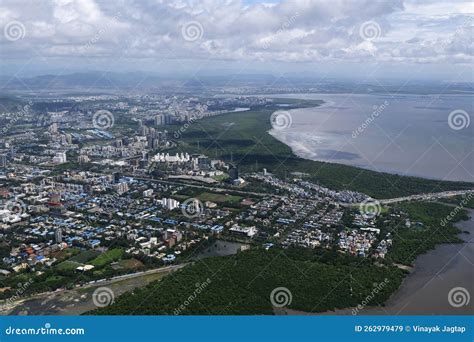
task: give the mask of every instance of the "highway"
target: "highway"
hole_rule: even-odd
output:
[[[459,191],[448,191],[435,193],[421,194],[402,197],[389,199],[385,199],[378,201],[382,204],[389,204],[407,201],[420,200],[430,200],[450,197],[469,194],[474,194],[474,190],[461,190]]]
[[[408,201],[431,200],[450,197],[469,194],[474,194],[474,189],[466,189],[468,190],[447,191],[435,193],[419,194],[395,198],[385,199],[378,200],[380,204],[390,204]],[[250,195],[259,196],[267,196],[282,197],[277,195],[269,193],[261,193],[230,189],[208,186],[210,185],[200,185],[156,179],[144,177],[135,177],[132,175],[129,176],[139,180],[183,186],[189,187],[200,188],[220,193],[231,192],[246,196]],[[339,203],[340,205],[347,206],[353,206],[360,205],[360,202],[356,203]]]

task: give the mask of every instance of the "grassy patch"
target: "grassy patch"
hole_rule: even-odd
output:
[[[61,250],[52,254],[52,256],[59,260],[65,260],[71,258],[71,257],[80,253],[80,250],[76,248],[67,248],[62,250]]]
[[[108,251],[100,255],[91,261],[90,260],[90,264],[97,267],[101,267],[106,265],[112,262],[117,261],[121,258],[124,252],[123,249],[117,248],[109,250]]]
[[[136,259],[132,258],[133,259],[129,259],[121,260],[119,263],[121,267],[128,269],[135,269],[139,268],[143,266],[143,263],[140,261]]]
[[[82,264],[78,262],[67,260],[58,264],[56,267],[57,270],[65,271],[70,270],[74,270],[78,267],[83,265]]]
[[[201,194],[197,197],[202,201],[207,201],[219,203],[226,203],[235,204],[239,203],[242,199],[242,197],[235,195],[229,195],[213,193],[207,192],[205,192]]]
[[[69,261],[74,261],[80,263],[85,263],[99,256],[101,254],[97,251],[93,250],[86,250],[88,251],[84,251],[77,255],[69,259]]]
[[[226,174],[222,174],[224,175],[213,176],[212,178],[217,181],[222,181],[226,180],[229,176]]]

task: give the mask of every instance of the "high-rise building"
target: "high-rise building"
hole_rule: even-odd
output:
[[[200,155],[197,159],[197,165],[200,170],[209,168],[210,164],[210,161],[208,157],[203,155]]]
[[[53,158],[53,163],[58,164],[66,163],[67,161],[66,152],[57,152]]]
[[[129,187],[127,183],[123,182],[124,183],[119,183],[115,185],[115,189],[118,194],[121,195],[129,190]]]
[[[230,164],[229,173],[229,180],[232,181],[233,181],[239,178],[239,174],[237,166],[233,165],[235,164]]]
[[[158,132],[157,135],[158,140],[160,145],[166,145],[167,139],[167,131],[162,131],[164,132]]]
[[[160,144],[159,143],[159,139],[148,136],[147,139],[147,148],[150,149],[154,149],[158,148]]]
[[[90,159],[87,155],[79,155],[78,157],[78,161],[80,164],[87,163],[91,160]]]
[[[165,124],[168,125],[173,123],[174,121],[174,116],[169,114],[165,115]]]
[[[143,125],[139,128],[140,134],[140,135],[145,136],[147,136],[149,131],[148,127],[144,125]]]
[[[180,202],[171,198],[162,198],[162,205],[165,209],[170,210],[172,210],[179,207]]]
[[[49,126],[48,131],[52,134],[57,134],[58,132],[58,125],[57,123],[53,123]]]
[[[159,114],[155,116],[155,126],[157,126],[164,125],[165,123],[165,116],[163,114]]]
[[[57,243],[61,243],[62,241],[62,230],[61,228],[57,228],[55,232],[55,242]]]
[[[1,154],[0,157],[0,167],[6,167],[7,165],[7,155],[5,154]]]
[[[153,193],[153,189],[148,189],[144,191],[143,192],[143,197],[152,197]]]

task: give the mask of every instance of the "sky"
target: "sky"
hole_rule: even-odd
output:
[[[230,73],[253,74],[273,74],[290,73],[353,77],[374,73],[379,77],[393,78],[414,76],[454,81],[472,81],[474,6],[473,1],[389,0],[298,0],[277,1],[203,0],[35,0],[0,0],[0,39],[1,75],[32,76],[51,73],[60,74],[95,70],[117,72],[141,71],[168,74],[226,74]]]

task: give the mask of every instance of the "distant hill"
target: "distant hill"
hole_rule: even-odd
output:
[[[55,75],[51,74],[31,77],[18,77],[0,76],[0,92],[17,91],[25,91],[30,92],[52,90],[72,90],[84,92],[91,92],[97,90],[106,90],[111,93],[118,93],[122,91],[147,91],[151,90],[166,93],[177,93],[184,92],[197,94],[210,91],[214,87],[218,87],[220,92],[231,91],[237,87],[242,87],[236,92],[244,94],[306,93],[345,93],[349,92],[362,93],[421,94],[468,94],[474,92],[472,83],[448,83],[428,81],[414,81],[405,82],[402,88],[399,81],[384,80],[384,84],[363,82],[354,80],[330,79],[326,78],[322,79],[311,75],[291,74],[276,76],[268,74],[235,74],[231,73],[224,75],[192,74],[184,74],[178,70],[175,74],[161,74],[150,72],[132,72],[124,73],[97,71]]]

